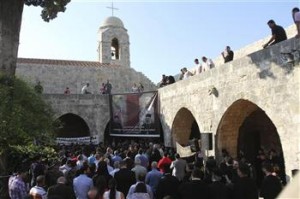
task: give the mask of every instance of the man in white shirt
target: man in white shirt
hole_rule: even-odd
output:
[[[89,89],[89,83],[86,84],[86,85],[82,87],[81,94],[91,94],[90,90]]]
[[[203,72],[206,71],[207,71],[215,67],[215,66],[212,60],[204,56],[202,58],[203,63],[202,64]]]
[[[188,166],[186,160],[180,158],[180,156],[178,153],[175,155],[175,159],[171,164],[170,168],[173,169],[172,174],[174,176],[181,182],[183,179],[186,173],[187,170],[188,172]]]
[[[198,59],[195,59],[194,62],[196,65],[194,69],[193,74],[196,75],[200,74],[202,71],[202,65],[200,64]]]
[[[182,70],[183,70],[184,74],[183,75],[183,79],[187,79],[191,76],[193,76],[193,75],[190,71],[189,72],[185,66]]]
[[[39,197],[43,199],[47,199],[47,193],[43,187],[45,186],[45,176],[41,175],[37,177],[36,180],[37,185],[31,188],[29,193],[30,195],[31,196],[35,198],[35,197]]]

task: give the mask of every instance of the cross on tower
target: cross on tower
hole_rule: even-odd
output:
[[[112,1],[112,6],[111,7],[107,7],[107,8],[112,10],[112,16],[114,16],[114,10],[119,10],[119,9],[114,7],[113,3]]]

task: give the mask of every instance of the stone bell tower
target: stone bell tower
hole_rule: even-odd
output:
[[[103,23],[100,27],[98,31],[98,58],[101,63],[121,65],[123,67],[130,67],[130,65],[129,36],[127,32],[122,21],[116,17],[112,16],[105,19]]]

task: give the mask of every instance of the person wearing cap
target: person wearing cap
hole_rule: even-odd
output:
[[[283,27],[276,24],[274,20],[269,20],[268,23],[267,23],[270,28],[272,32],[272,37],[270,39],[267,43],[263,45],[263,48],[266,48],[268,46],[273,45],[282,41],[287,40],[287,36],[285,31]]]

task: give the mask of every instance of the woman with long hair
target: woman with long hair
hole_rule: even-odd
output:
[[[133,194],[127,196],[127,199],[149,199],[151,198],[148,192],[147,193],[147,188],[145,183],[144,182],[140,182],[136,184],[135,189]]]
[[[103,199],[103,195],[106,190],[107,190],[106,187],[106,180],[103,176],[99,176],[95,182],[94,186],[88,193],[88,195],[89,199]]]
[[[124,195],[123,193],[116,190],[116,188],[117,184],[115,179],[114,178],[110,179],[110,180],[108,184],[109,190],[104,193],[103,198],[104,199],[125,199]]]
[[[107,163],[104,161],[100,161],[98,164],[98,168],[96,174],[95,176],[94,174],[93,181],[93,182],[95,186],[98,179],[99,178],[104,177],[105,179],[105,186],[106,190],[108,187],[108,183],[111,178],[112,180],[112,176],[110,175],[109,174],[107,167]]]

